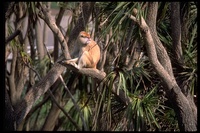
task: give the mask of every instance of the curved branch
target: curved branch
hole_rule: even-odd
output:
[[[155,47],[153,38],[151,34],[150,29],[146,23],[143,17],[142,16],[140,21],[136,19],[136,17],[132,15],[129,15],[129,18],[136,22],[140,27],[142,31],[143,36],[146,43],[147,51],[149,59],[151,63],[155,69],[157,73],[161,78],[167,86],[170,90],[171,89],[178,84],[176,82],[174,78],[173,76],[173,79],[160,63],[158,59],[156,49]],[[134,15],[138,14],[137,13],[137,9],[134,9]]]
[[[149,2],[148,5],[148,12],[146,20],[147,23],[148,21],[148,26],[151,32],[153,39],[154,42],[156,46],[156,50],[158,59],[161,64],[168,73],[170,76],[174,77],[174,76],[171,63],[170,59],[166,50],[163,45],[158,36],[156,27],[157,21],[157,14],[158,6],[158,2]]]
[[[57,63],[55,63],[53,67],[41,81],[37,84],[31,88],[30,89],[24,98],[15,108],[16,110],[15,109],[16,122],[18,126],[21,122],[26,116],[32,107],[33,105],[40,97],[42,95],[48,90],[59,77],[65,69],[65,67]]]
[[[71,56],[70,56],[67,43],[62,33],[56,24],[54,20],[51,19],[51,15],[49,13],[47,8],[45,7],[43,6],[45,5],[41,5],[41,12],[38,14],[40,18],[42,18],[47,24],[52,31],[57,37],[61,45],[63,53],[64,53],[64,57],[67,59],[71,59]]]
[[[80,130],[80,129],[78,125],[76,123],[68,113],[68,112],[65,111],[63,107],[61,107],[57,101],[56,100],[56,99],[52,93],[52,92],[49,88],[47,91],[49,95],[53,101],[57,106],[57,107],[63,111],[63,112],[72,123],[77,129],[79,132]],[[44,102],[42,102],[36,106],[35,107],[35,108],[31,108],[34,110],[32,110],[26,115],[29,116],[27,115],[31,116],[29,115],[31,111],[33,112],[36,108],[37,109],[37,107],[39,107],[47,100],[48,100],[49,97],[48,96],[42,101]],[[72,99],[74,99],[71,93],[68,89],[61,75],[60,76],[61,82],[62,82],[65,88],[66,88]],[[39,79],[40,81],[41,79],[41,77],[37,71],[33,68],[28,65],[27,66],[36,73]],[[75,103],[74,102],[75,106],[79,106]],[[55,90],[54,88],[53,90]],[[80,112],[80,109],[79,110]],[[82,118],[82,115],[81,116]]]

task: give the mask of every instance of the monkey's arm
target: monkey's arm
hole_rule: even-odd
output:
[[[76,40],[74,44],[73,45],[73,46],[70,51],[71,58],[73,59],[79,56],[80,49],[79,42]]]

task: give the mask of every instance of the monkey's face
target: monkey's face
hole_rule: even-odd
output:
[[[87,45],[91,40],[90,36],[87,32],[83,31],[82,30],[79,34],[78,38],[81,44]]]

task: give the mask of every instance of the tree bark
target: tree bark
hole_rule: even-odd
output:
[[[158,2],[149,2],[148,5],[148,12],[146,22],[148,23],[148,27],[150,28],[154,43],[155,43],[157,55],[159,61],[164,68],[169,74],[170,76],[174,77],[174,76],[171,63],[170,60],[170,59],[165,48],[163,46],[157,34],[156,24],[157,20],[157,14],[158,6]]]
[[[48,26],[45,22],[44,24],[43,33],[43,47],[46,46],[47,46],[48,42],[48,33],[49,31]],[[52,2],[47,2],[47,9],[50,9],[51,3]],[[46,55],[46,51],[44,49],[44,55]],[[50,13],[52,12],[50,11],[49,11]]]
[[[15,105],[17,101],[16,95],[16,91],[15,78],[15,72],[17,57],[17,49],[12,47],[12,52],[13,56],[11,64],[11,67],[9,79],[9,89],[10,97],[12,105]]]
[[[176,67],[177,73],[181,73],[184,69],[183,70],[184,62],[184,61],[182,53],[181,33],[181,28],[180,11],[180,3],[178,2],[171,2],[171,25],[172,29],[171,33],[173,45],[174,64],[175,69]],[[192,108],[194,115],[194,117],[197,116],[197,112],[195,103],[194,102],[193,97],[190,92],[190,89],[186,83],[185,85],[185,82],[189,82],[185,80],[187,80],[187,78],[182,80],[178,78],[177,77],[177,82],[179,86],[180,87],[182,92],[186,98],[188,102],[190,107]],[[181,117],[180,115],[179,119]]]
[[[14,131],[16,129],[15,125],[15,121],[13,115],[14,117],[14,112],[10,99],[7,91],[5,87],[4,91],[5,89],[5,115],[4,126],[4,130],[7,131]]]
[[[36,23],[35,29],[36,37],[36,43],[38,54],[38,59],[41,60],[44,58],[44,48],[42,34],[41,22],[39,18],[38,19]]]
[[[30,25],[30,27],[28,31],[28,36],[30,47],[30,53],[31,51],[30,55],[31,53],[30,57],[31,55],[31,60],[35,61],[36,52],[34,48],[34,37],[33,39],[34,36],[32,28],[34,26]],[[31,87],[35,84],[35,74],[30,68],[29,71],[29,84],[28,89]]]
[[[182,66],[184,62],[182,53],[181,37],[181,29],[180,14],[180,6],[179,2],[171,2],[171,27],[172,31],[171,32],[173,47],[173,51],[176,62],[177,60],[178,65]]]
[[[53,67],[41,81],[30,89],[24,98],[15,108],[15,114],[17,125],[19,125],[26,116],[32,107],[35,102],[40,98],[40,96],[44,94],[59,77],[65,69],[65,67],[57,63],[55,63]]]
[[[5,2],[6,4],[5,5],[5,9],[6,13],[5,14],[5,20],[7,20],[13,12],[13,9],[16,3],[17,2]]]
[[[48,112],[48,115],[43,126],[42,131],[53,131],[54,128],[56,124],[56,122],[61,111],[53,101],[49,114]],[[62,99],[59,97],[55,97],[56,99],[60,101]],[[58,91],[63,92],[61,90],[57,89]]]

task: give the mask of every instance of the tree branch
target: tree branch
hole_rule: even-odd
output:
[[[132,15],[130,15],[129,18],[136,22],[140,27],[142,31],[143,36],[146,43],[146,45],[145,45],[147,49],[148,56],[151,63],[155,69],[157,73],[165,83],[167,85],[168,89],[172,89],[173,87],[173,86],[177,85],[177,84],[174,78],[172,78],[160,63],[158,60],[157,54],[153,38],[151,34],[150,30],[143,17],[141,15],[141,17],[140,21],[136,19],[136,17]],[[137,9],[134,9],[134,15],[138,14],[137,13]]]
[[[53,94],[52,93],[52,92],[49,88],[47,91],[49,95],[53,101],[57,106],[57,107],[63,111],[63,112],[72,123],[76,127],[79,132],[80,130],[80,129],[76,123],[68,113],[68,112],[65,111],[63,107],[62,108],[56,100]],[[40,80],[41,80],[41,76],[39,74],[35,69],[28,65],[27,66],[33,70],[37,75],[39,79]],[[45,101],[48,99],[48,95],[43,101],[43,103],[42,101],[39,105],[39,108],[44,102]],[[62,82],[66,89],[66,86],[62,77],[61,75],[60,78]],[[69,90],[68,89],[67,87],[68,93],[70,93],[71,94]],[[74,96],[70,95],[72,99],[74,98],[72,97]],[[30,111],[27,115],[28,116],[29,115],[30,117],[29,113],[30,115]],[[78,105],[76,103],[73,104]],[[34,108],[34,109],[38,109],[36,108],[38,107]],[[32,109],[31,111],[33,111]]]
[[[158,2],[149,2],[148,5],[148,12],[146,22],[148,22],[148,26],[152,35],[153,40],[156,46],[156,50],[158,59],[161,64],[168,73],[170,76],[174,77],[174,76],[171,63],[170,59],[166,50],[162,44],[162,43],[159,38],[157,34],[157,27],[156,29],[157,18]]]
[[[102,71],[97,70],[99,69],[87,68],[77,69],[77,68],[70,64],[62,64],[65,66],[69,69],[70,69],[78,73],[83,74],[87,76],[89,76],[97,80],[98,84],[99,83],[106,77],[106,73]],[[112,93],[119,97],[124,103],[126,105],[127,105],[131,102],[129,98],[129,97],[126,96],[123,90],[119,90],[119,91],[118,93],[118,89],[115,87],[112,88]]]
[[[54,20],[51,19],[51,15],[49,13],[47,8],[45,7],[44,6],[44,5],[39,6],[41,7],[41,12],[38,13],[40,14],[38,14],[40,18],[42,18],[47,24],[52,31],[57,37],[61,45],[62,49],[62,50],[64,54],[65,59],[71,59],[71,56],[70,56],[67,43],[62,33],[58,27],[57,26]]]
[[[68,64],[60,63],[63,65],[69,69],[70,69],[76,72],[77,73],[83,74],[84,75],[89,76],[95,79],[99,82],[100,82],[106,77],[106,73],[97,69],[91,68],[84,68],[78,69],[74,66],[70,64]]]
[[[46,92],[59,77],[65,69],[65,67],[57,63],[55,63],[53,67],[41,81],[40,79],[40,82],[31,88],[30,89],[22,101],[16,106],[15,107],[15,113],[17,125],[19,125],[21,122],[26,116],[34,104],[40,97],[42,95]]]
[[[6,39],[5,44],[7,44],[13,39],[21,33],[21,30],[18,29]]]
[[[170,18],[171,27],[172,31],[171,32],[173,47],[173,49],[172,49],[174,53],[176,62],[179,66],[183,66],[184,61],[182,53],[181,38],[181,29],[180,12],[180,6],[179,2],[171,2],[171,20]]]

